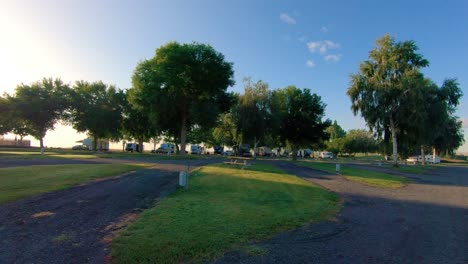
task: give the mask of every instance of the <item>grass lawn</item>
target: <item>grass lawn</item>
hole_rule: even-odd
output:
[[[179,263],[189,261],[207,261],[222,256],[223,252],[234,249],[260,253],[265,251],[261,249],[249,250],[247,244],[252,241],[268,238],[281,231],[287,230],[327,218],[335,214],[340,208],[339,197],[333,193],[294,176],[285,173],[269,165],[254,165],[242,171],[239,167],[222,165],[205,166],[191,174],[190,186],[188,190],[179,189],[176,193],[163,200],[155,207],[144,212],[139,219],[124,230],[112,243],[113,260],[117,263]]]
[[[0,204],[12,201],[46,192],[59,190],[92,180],[106,177],[115,176],[127,172],[137,170],[143,168],[143,165],[123,164],[81,164],[77,165],[51,165],[29,166],[22,167],[0,168]]]
[[[346,167],[346,165],[341,164],[341,172],[343,176],[350,180],[362,183],[369,185],[378,187],[391,188],[398,188],[403,186],[410,181],[409,179],[400,176],[392,175],[386,173],[378,172],[362,169]],[[334,173],[336,172],[336,165],[333,163],[302,162],[301,162],[298,162],[298,164],[316,169],[322,170]]]

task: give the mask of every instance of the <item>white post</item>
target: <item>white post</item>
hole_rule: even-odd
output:
[[[341,166],[340,165],[342,164],[336,163],[336,172],[339,174],[341,174]]]
[[[179,174],[179,186],[184,187],[186,189],[188,187],[187,174],[185,171],[181,171]]]

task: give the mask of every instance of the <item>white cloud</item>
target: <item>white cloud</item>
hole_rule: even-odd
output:
[[[336,62],[340,60],[342,56],[341,54],[330,54],[328,55],[327,55],[323,58],[327,61],[332,62]]]
[[[326,52],[330,49],[335,49],[341,46],[339,44],[329,40],[324,40],[326,41],[314,41],[307,43],[307,45],[309,49],[312,53],[314,53],[318,51],[321,53],[325,53]]]
[[[307,59],[306,66],[310,68],[314,68],[316,65],[313,60],[309,59],[308,61]]]
[[[280,20],[288,24],[296,24],[296,20],[287,14],[286,13],[282,13],[281,15],[280,13]]]
[[[330,30],[326,27],[324,26],[322,26],[320,30],[321,32],[326,33]]]

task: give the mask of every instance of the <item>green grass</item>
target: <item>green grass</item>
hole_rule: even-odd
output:
[[[172,263],[208,261],[221,256],[226,251],[236,249],[260,255],[266,253],[262,248],[247,249],[249,242],[267,238],[281,231],[287,230],[327,218],[335,214],[340,208],[339,197],[333,193],[292,175],[288,175],[268,165],[255,165],[245,170],[230,168],[224,165],[203,167],[190,175],[190,186],[188,190],[180,190],[162,201],[155,207],[144,212],[140,218],[126,229],[112,243],[112,254],[116,263]]]
[[[362,169],[346,167],[346,165],[341,164],[341,174],[349,180],[358,182],[373,186],[387,188],[398,188],[402,187],[410,181],[407,178],[403,177],[380,172],[378,172]],[[298,162],[298,164],[316,169],[323,170],[329,172],[336,173],[336,164],[332,163],[301,162]]]
[[[143,165],[131,164],[83,164],[77,165],[49,165],[31,166],[4,168],[0,168],[0,204],[12,201],[46,192],[60,190],[82,183],[92,180],[118,175],[127,172],[137,170],[143,168]]]

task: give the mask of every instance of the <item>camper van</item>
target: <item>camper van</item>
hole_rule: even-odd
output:
[[[270,157],[274,155],[272,151],[269,147],[263,146],[264,147],[259,147],[257,150],[257,155],[260,156],[266,156]]]
[[[139,152],[139,144],[135,143],[127,143],[125,149],[126,151],[135,152]]]
[[[334,154],[331,152],[320,152],[319,154],[319,158],[324,159],[332,159],[334,158]]]
[[[203,154],[204,148],[198,145],[192,145],[191,148],[191,154],[195,154],[200,155],[198,154]]]
[[[164,143],[162,143],[159,148],[155,151],[156,153],[165,154],[171,154],[175,153],[175,148],[174,144]]]

